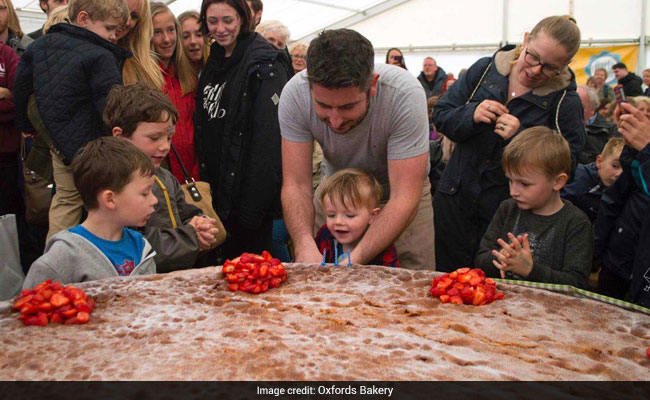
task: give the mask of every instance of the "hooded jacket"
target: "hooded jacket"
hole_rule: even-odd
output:
[[[195,145],[198,153],[201,178],[211,184],[215,210],[223,222],[227,221],[231,212],[235,209],[239,210],[237,223],[247,229],[258,229],[263,219],[280,215],[280,191],[282,182],[281,141],[277,110],[281,92],[287,81],[286,56],[256,32],[248,36],[240,38],[233,53],[244,51],[243,56],[236,66],[233,77],[228,80],[222,102],[227,103],[223,107],[228,110],[217,131],[209,127],[217,123],[211,119],[204,105],[204,91],[216,75],[234,72],[224,72],[223,48],[216,43],[212,45],[211,54],[202,71],[197,92],[197,100],[195,116]]]
[[[629,72],[626,76],[618,81],[619,84],[624,86],[623,87],[626,97],[631,97],[643,95],[643,92],[641,87],[642,83],[642,78],[636,75],[632,72]]]
[[[561,198],[568,200],[583,211],[589,218],[593,225],[598,214],[600,199],[606,187],[602,182],[598,173],[597,163],[593,162],[586,165],[578,164],[573,181],[565,186],[560,192]]]
[[[29,35],[23,34],[22,38],[17,36],[13,31],[9,30],[9,35],[7,43],[20,57],[24,53],[27,48],[34,40]]]
[[[438,67],[436,74],[433,79],[433,84],[430,84],[423,72],[423,70],[417,78],[423,87],[424,88],[427,99],[433,96],[440,95],[443,93],[444,85],[447,79],[447,75],[443,68]]]
[[[170,212],[162,189],[158,183],[154,183],[152,191],[158,202],[154,207],[154,211],[144,228],[137,228],[152,246],[156,253],[155,259],[158,271],[164,273],[176,270],[191,268],[199,255],[200,249],[197,235],[193,227],[186,224],[195,216],[203,214],[201,209],[186,202],[181,186],[172,173],[162,168],[154,170],[155,175],[164,185],[170,200],[171,210],[177,225],[174,229],[170,216]]]
[[[28,289],[47,279],[59,281],[63,284],[83,282],[107,278],[118,277],[119,275],[112,263],[95,245],[82,236],[65,230],[54,235],[47,243],[44,254],[33,263],[23,283],[23,288]],[[131,273],[130,276],[156,274],[156,268],[154,260],[155,252],[145,238],[145,243],[140,262]]]
[[[121,68],[124,61],[130,56],[129,52],[86,29],[73,25],[61,23],[51,27],[47,34],[32,44],[22,56],[16,74],[14,100],[16,108],[16,127],[23,132],[36,132],[27,116],[28,102],[29,96],[34,93],[36,104],[44,124],[55,143],[55,152],[63,155],[65,164],[69,164],[78,149],[88,142],[106,133],[102,118],[108,92],[112,86],[122,84]]]
[[[585,133],[582,104],[576,90],[574,73],[566,66],[557,77],[549,80],[546,84],[508,102],[509,73],[516,54],[515,46],[509,45],[496,52],[494,56],[480,59],[455,83],[435,105],[433,118],[438,131],[450,138],[456,145],[438,185],[436,192],[454,196],[462,187],[464,197],[468,201],[475,200],[490,188],[501,188],[502,195],[490,200],[492,216],[499,205],[508,195],[508,182],[501,167],[501,156],[504,148],[512,139],[506,140],[494,133],[495,124],[473,123],[474,110],[483,100],[490,99],[505,105],[511,114],[520,120],[519,131],[534,126],[543,125],[560,132],[568,142],[571,150],[572,164],[575,168],[578,152],[584,147]]]
[[[643,246],[645,242],[640,241],[644,221],[650,212],[650,198],[644,191],[643,187],[647,187],[639,171],[639,166],[646,164],[650,157],[650,151],[646,150],[639,152],[629,147],[625,146],[619,158],[623,169],[622,173],[610,187],[606,190],[601,198],[599,212],[594,227],[594,257],[600,257],[602,266],[622,280],[631,280],[635,254],[638,247]],[[638,184],[639,179],[642,183]]]

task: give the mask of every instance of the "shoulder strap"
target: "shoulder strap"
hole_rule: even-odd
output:
[[[472,92],[470,96],[466,102],[466,104],[470,103],[473,99],[473,98],[481,84],[490,68],[493,62],[494,61],[490,61],[490,62],[486,68],[476,86]]]
[[[170,145],[171,149],[177,160],[182,171],[183,176],[186,182],[186,184],[189,184],[193,179],[189,174],[186,169],[173,143],[170,143]]]
[[[170,218],[172,225],[174,229],[177,228],[177,224],[174,216],[169,195],[166,187],[160,179],[155,175],[154,174],[154,179],[155,181],[161,189],[163,193]]]

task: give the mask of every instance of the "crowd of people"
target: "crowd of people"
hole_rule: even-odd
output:
[[[283,261],[367,264],[448,271],[467,266],[482,268],[489,276],[571,285],[650,307],[649,245],[650,69],[637,76],[620,62],[611,68],[618,84],[607,85],[608,70],[598,68],[586,84],[578,86],[569,64],[581,45],[577,21],[563,15],[544,18],[523,36],[521,45],[507,45],[453,77],[428,56],[417,78],[409,72],[399,48],[389,49],[384,64],[375,64],[373,44],[358,32],[346,29],[326,30],[310,43],[291,42],[290,31],[281,21],[264,20],[261,0],[204,0],[199,11],[188,10],[176,17],[164,3],[146,0],[40,0],[49,22],[33,33],[23,34],[11,0],[0,0],[0,160],[4,172],[0,192],[0,215],[15,214],[21,255],[17,266],[26,276],[22,285],[28,288],[47,278],[70,282],[170,271],[214,265],[242,254],[268,251]],[[0,296],[14,289],[0,285]]]

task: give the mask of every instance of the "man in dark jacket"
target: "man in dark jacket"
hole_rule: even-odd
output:
[[[82,214],[82,202],[72,180],[72,174],[69,166],[77,150],[90,141],[105,134],[105,128],[102,118],[108,92],[113,85],[122,84],[121,66],[130,53],[109,41],[115,39],[116,30],[127,21],[129,9],[122,0],[95,0],[93,5],[97,14],[71,6],[69,15],[76,15],[72,24],[58,24],[53,26],[47,34],[31,45],[24,54],[18,67],[15,82],[16,127],[22,132],[35,133],[35,130],[27,116],[28,98],[33,95],[45,127],[51,135],[54,142],[52,153],[53,172],[57,190],[52,202],[49,215],[50,229],[48,238],[60,231],[78,224]],[[102,21],[99,16],[102,11],[109,17]]]
[[[51,12],[60,7],[68,4],[68,0],[40,0],[39,5],[42,10],[47,15],[48,19],[51,13]],[[29,37],[35,40],[43,36],[43,27],[28,34]]]
[[[632,72],[628,72],[626,65],[621,62],[614,65],[612,69],[617,80],[619,85],[622,85],[626,96],[630,97],[633,96],[639,96],[643,94],[642,87],[641,89],[642,79],[638,76]]]
[[[425,91],[427,99],[433,96],[442,94],[444,85],[447,78],[446,72],[441,68],[437,66],[437,62],[431,57],[425,57],[423,64],[423,70],[418,77],[418,79]]]

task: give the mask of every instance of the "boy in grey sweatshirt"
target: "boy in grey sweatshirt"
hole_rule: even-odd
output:
[[[157,200],[152,191],[154,166],[146,154],[129,142],[111,137],[102,137],[91,142],[78,152],[72,163],[73,177],[88,213],[87,219],[81,224],[52,236],[47,244],[45,254],[35,261],[30,269],[23,285],[26,290],[47,279],[51,279],[66,284],[120,276],[156,274],[156,266],[153,258],[155,253],[141,234],[125,226],[143,226],[152,214]]]

